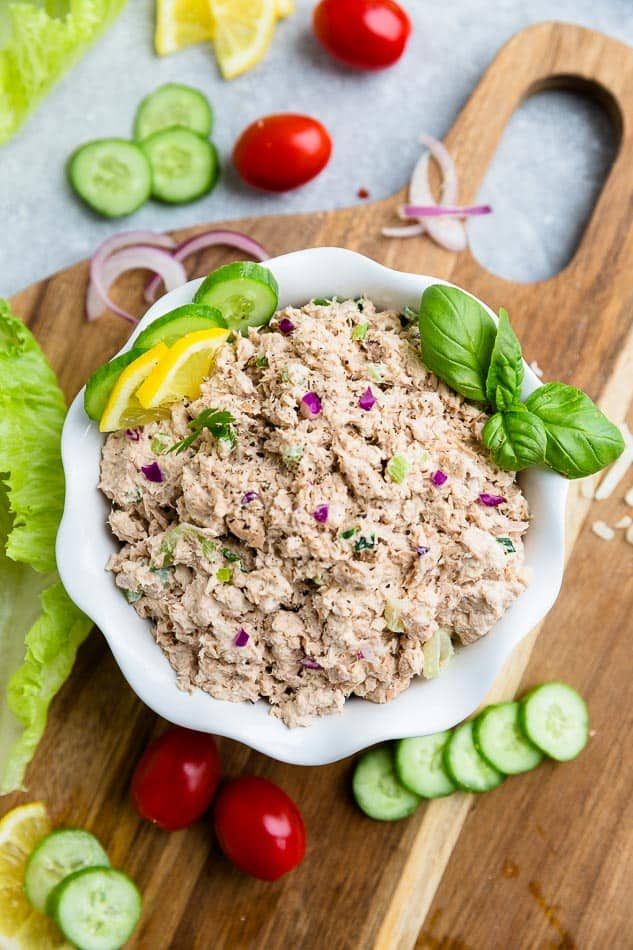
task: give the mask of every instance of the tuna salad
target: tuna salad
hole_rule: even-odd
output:
[[[513,474],[498,469],[479,439],[488,415],[442,384],[420,361],[418,330],[395,312],[379,312],[369,299],[318,302],[277,312],[267,328],[238,335],[221,349],[212,375],[204,382],[199,400],[174,404],[168,419],[108,436],[103,449],[100,487],[112,504],[109,525],[123,545],[107,564],[136,612],[151,622],[152,633],[176,672],[178,685],[189,692],[198,687],[217,699],[236,701],[267,699],[274,714],[290,727],[306,725],[315,717],[341,711],[346,698],[353,695],[384,704],[398,695],[418,676],[435,677],[458,644],[467,644],[486,634],[526,586],[522,538],[528,526],[528,506]],[[223,425],[200,425],[193,440],[189,422],[217,414]]]

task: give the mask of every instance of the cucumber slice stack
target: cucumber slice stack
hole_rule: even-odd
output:
[[[589,718],[585,700],[571,687],[561,682],[551,682],[537,687],[527,694],[521,702],[506,702],[488,706],[473,720],[465,721],[452,730],[421,737],[403,739],[397,742],[394,750],[388,745],[375,748],[361,757],[354,772],[353,793],[359,807],[369,816],[381,820],[396,820],[410,815],[421,800],[443,797],[458,790],[479,793],[495,789],[508,776],[530,771],[540,764],[546,756],[561,762],[575,758],[588,742]]]
[[[81,950],[119,950],[131,936],[140,918],[142,901],[138,888],[123,872],[111,868],[107,854],[97,839],[84,829],[62,829],[53,832],[40,841],[30,856],[25,871],[24,886],[27,897],[36,909],[53,917],[65,939]]]
[[[93,210],[109,218],[123,217],[133,213],[151,197],[167,203],[178,204],[193,201],[212,191],[219,177],[220,168],[217,150],[209,138],[213,125],[213,110],[204,95],[194,88],[175,83],[167,83],[146,96],[139,105],[134,124],[134,141],[118,138],[96,140],[82,145],[71,157],[68,170],[69,180],[76,193]]]

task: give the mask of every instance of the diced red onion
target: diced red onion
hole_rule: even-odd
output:
[[[225,229],[211,229],[195,236],[178,245],[173,254],[174,259],[182,261],[192,254],[212,246],[224,245],[242,251],[260,261],[266,260],[270,256],[263,246],[249,236],[241,232]],[[158,275],[149,280],[144,292],[145,299],[151,303],[157,298],[162,278]]]
[[[413,219],[447,217],[456,217],[461,218],[482,215],[486,215],[492,213],[492,207],[489,205],[484,205],[464,207],[443,205],[420,205],[406,204],[401,207],[401,217],[408,219]]]
[[[419,556],[423,556],[430,552],[430,547],[422,545],[416,547],[416,554]]]
[[[307,658],[305,658],[300,661],[302,666],[308,669],[314,670],[318,670],[322,669],[322,666],[314,660]]]
[[[246,492],[242,497],[241,502],[242,505],[245,506],[249,504],[253,501],[259,497],[259,492],[251,490]]]
[[[240,628],[234,640],[234,645],[237,647],[242,647],[246,646],[249,641],[250,637],[248,633],[242,628]]]
[[[358,650],[356,654],[357,659],[359,659],[360,660],[365,658],[362,650]]]
[[[304,418],[312,418],[317,416],[321,413],[322,405],[320,398],[315,392],[308,392],[302,397],[300,410]]]
[[[323,524],[327,522],[329,515],[329,507],[326,503],[317,507],[313,512],[313,516],[315,520],[319,523]]]
[[[479,499],[480,503],[486,506],[491,507],[496,507],[506,502],[506,498],[502,496],[496,496],[485,492],[479,494]]]
[[[435,486],[440,486],[444,484],[448,479],[448,475],[441,470],[437,470],[431,475],[431,480]]]
[[[296,328],[294,324],[289,318],[285,317],[279,321],[278,326],[278,330],[285,335],[292,333]]]
[[[139,429],[128,429],[124,432],[127,439],[133,442],[138,442],[140,439],[140,433]]]
[[[363,393],[358,402],[358,406],[365,411],[370,411],[376,403],[376,398],[372,392],[371,387],[367,387],[366,391]]]
[[[86,311],[88,320],[95,320],[106,307],[129,322],[136,323],[136,319],[112,302],[108,293],[110,287],[119,276],[129,270],[138,269],[147,269],[159,273],[164,281],[167,290],[172,290],[186,282],[187,276],[183,265],[163,249],[154,246],[138,245],[124,248],[111,255],[95,268],[91,268],[91,277],[86,300]]]
[[[140,467],[142,472],[148,481],[155,483],[163,483],[163,474],[158,462],[153,462],[148,465]]]

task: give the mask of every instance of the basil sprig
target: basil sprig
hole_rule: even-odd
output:
[[[522,403],[520,397],[524,374],[522,350],[505,310],[500,311],[498,328],[478,301],[459,289],[442,285],[431,285],[422,295],[419,324],[423,360],[430,370],[460,394],[495,410],[483,430],[482,438],[497,465],[504,470],[519,471],[537,464],[544,464],[568,478],[579,478],[593,474],[616,460],[625,448],[621,431],[608,419],[585,393],[563,383],[555,382],[541,386]]]

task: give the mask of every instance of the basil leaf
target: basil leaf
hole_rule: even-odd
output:
[[[552,382],[539,388],[526,399],[526,407],[544,423],[547,436],[547,444],[545,460],[550,467],[569,478],[579,478],[593,474],[613,462],[624,450],[624,440],[618,427],[611,423],[589,397],[580,390],[562,383]]]
[[[496,464],[502,469],[510,471],[519,471],[545,461],[547,438],[545,426],[539,417],[528,411],[521,403],[511,409],[494,414],[488,421],[482,432],[482,439],[489,449]]]
[[[467,398],[482,402],[486,401],[486,379],[495,340],[496,328],[494,322],[481,304],[469,295],[459,289],[442,285],[432,285],[426,289],[422,297],[419,321],[423,360],[427,367],[448,385]]]
[[[508,409],[519,400],[524,374],[524,369],[521,345],[510,324],[507,312],[502,308],[499,312],[499,322],[486,381],[486,394],[489,402],[499,410]]]

